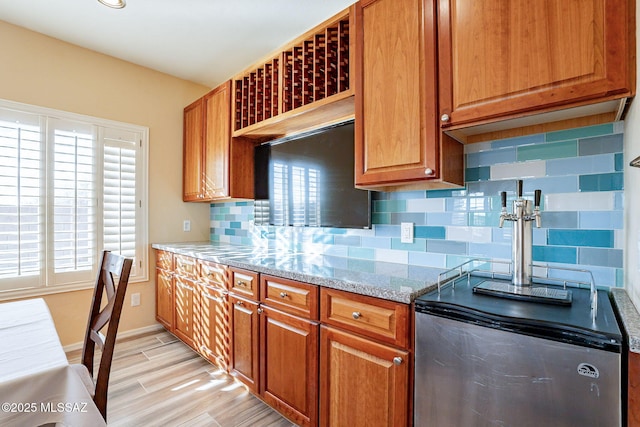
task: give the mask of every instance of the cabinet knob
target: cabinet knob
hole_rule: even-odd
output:
[[[285,292],[280,292],[280,296],[281,298],[285,298],[289,295]]]
[[[241,301],[237,301],[236,304],[238,306],[242,306],[243,304],[243,302]]]
[[[429,168],[426,168],[424,173],[426,174],[424,175],[433,175],[434,173],[433,169]]]
[[[352,315],[353,319],[357,320],[358,319],[361,317],[361,313],[359,312],[353,312]]]
[[[264,310],[262,308],[258,308],[257,311],[258,314],[262,314]]]
[[[451,117],[447,114],[443,114],[441,117],[441,122],[447,123],[448,121],[449,123],[450,118]]]
[[[393,363],[396,365],[401,365],[403,363],[403,359],[400,357],[394,357],[393,359]]]
[[[246,282],[242,281],[243,280],[238,280],[236,283],[237,286],[245,287],[246,286]]]

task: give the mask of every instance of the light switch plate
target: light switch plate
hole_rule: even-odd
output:
[[[184,220],[183,225],[183,231],[186,232],[190,232],[191,228],[191,225],[190,220]]]
[[[413,243],[414,235],[414,224],[410,222],[402,222],[401,225],[401,243]]]
[[[140,304],[140,293],[135,293],[131,294],[131,306],[139,306]]]

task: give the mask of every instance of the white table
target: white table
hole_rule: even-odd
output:
[[[62,426],[106,426],[105,422],[79,377],[70,367],[60,341],[48,308],[43,299],[27,300],[0,304],[0,426],[36,426],[51,423]]]

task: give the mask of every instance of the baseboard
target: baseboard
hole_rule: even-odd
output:
[[[118,339],[127,338],[138,335],[163,329],[165,328],[159,323],[156,324],[140,328],[130,330],[122,332],[117,335]],[[78,342],[63,347],[64,353],[77,350],[81,350],[84,342]]]

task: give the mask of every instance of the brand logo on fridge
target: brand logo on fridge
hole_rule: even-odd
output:
[[[590,364],[586,363],[582,363],[578,365],[577,370],[578,374],[588,377],[596,379],[599,377],[599,373],[598,369],[594,366]]]

